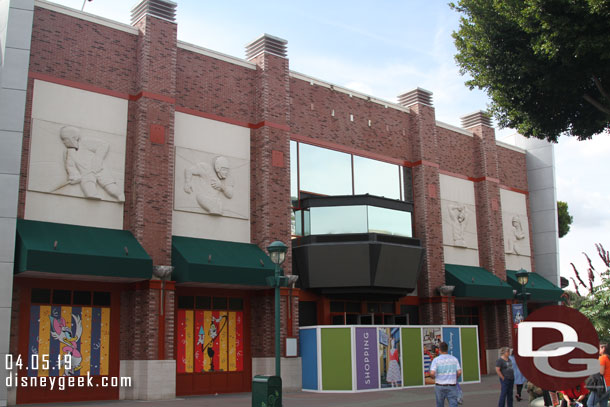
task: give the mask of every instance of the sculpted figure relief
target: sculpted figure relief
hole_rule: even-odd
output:
[[[204,210],[213,215],[223,215],[223,197],[230,199],[233,197],[234,189],[234,181],[231,174],[228,159],[222,156],[218,156],[213,161],[213,166],[205,162],[200,162],[192,166],[185,169],[185,178],[184,191],[189,194],[195,192],[197,202]],[[200,180],[198,188],[193,189],[193,176],[198,176]]]
[[[524,253],[520,253],[519,243],[525,238],[525,233],[524,233],[522,224],[519,216],[515,214],[512,218],[511,226],[508,233],[509,235],[507,240],[508,244],[507,251],[508,253],[521,254],[526,254]]]
[[[125,199],[124,193],[119,188],[114,178],[108,169],[104,167],[104,162],[109,150],[109,144],[104,141],[87,137],[81,137],[80,129],[72,126],[63,126],[60,131],[60,137],[66,149],[65,158],[65,167],[68,178],[67,182],[55,190],[67,185],[79,184],[83,193],[86,198],[95,199],[101,199],[98,189],[98,184],[110,195],[122,203]]]
[[[450,204],[448,209],[453,231],[453,241],[456,246],[466,246],[464,234],[468,219],[468,216],[466,206],[463,204]]]

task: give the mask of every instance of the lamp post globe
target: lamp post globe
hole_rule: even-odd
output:
[[[283,263],[285,259],[288,247],[284,243],[280,241],[274,241],[267,247],[271,260],[274,264],[279,265]]]

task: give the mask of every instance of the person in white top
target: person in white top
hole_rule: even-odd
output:
[[[441,354],[433,360],[430,369],[430,374],[435,380],[436,407],[444,407],[446,398],[449,403],[449,407],[458,407],[458,398],[457,381],[462,372],[458,359],[453,356],[448,354],[448,346],[446,342],[441,342],[439,348]]]

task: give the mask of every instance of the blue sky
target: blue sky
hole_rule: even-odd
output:
[[[489,100],[483,91],[467,89],[453,58],[455,51],[451,34],[459,25],[459,16],[442,1],[411,0],[401,1],[317,1],[301,2],[279,1],[228,1],[224,2],[175,0],[177,4],[178,39],[244,59],[244,46],[265,32],[287,40],[291,70],[393,102],[397,96],[417,86],[432,91],[437,120],[459,126],[461,116],[479,110],[485,110]],[[574,220],[570,233],[560,240],[560,266],[562,276],[572,276],[571,261],[584,272],[587,264],[582,252],[588,252],[599,270],[602,266],[595,252],[594,243],[602,243],[610,250],[610,135],[600,135],[589,141],[581,142],[562,136],[555,150],[556,160],[558,199],[567,201]],[[137,3],[126,0],[94,0],[86,3],[84,11],[129,24],[131,6]],[[80,10],[84,0],[55,0],[54,2]],[[495,130],[499,140],[515,132],[511,129]]]

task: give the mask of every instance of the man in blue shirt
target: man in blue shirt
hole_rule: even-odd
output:
[[[458,398],[457,381],[462,372],[459,362],[454,356],[448,354],[448,346],[446,342],[441,342],[439,348],[441,354],[433,360],[430,369],[430,376],[435,379],[435,385],[436,407],[444,407],[446,398],[449,403],[449,407],[458,407]]]

